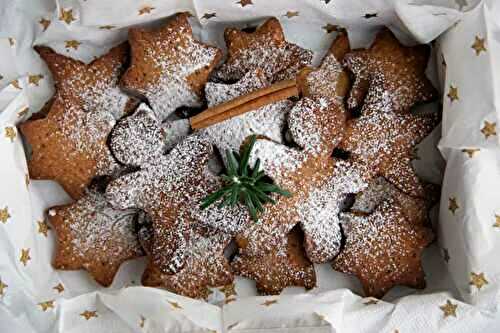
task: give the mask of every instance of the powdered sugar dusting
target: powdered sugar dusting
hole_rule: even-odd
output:
[[[152,71],[158,73],[158,79],[154,82],[148,82],[146,86],[138,91],[148,99],[158,119],[164,120],[179,107],[184,106],[196,107],[201,105],[201,99],[191,81],[190,76],[205,71],[215,63],[220,55],[220,51],[214,47],[207,46],[196,41],[193,36],[188,22],[183,20],[166,26],[163,33],[168,38],[154,38],[151,45],[144,48],[145,58],[151,61],[154,67]]]
[[[123,116],[130,98],[118,89],[118,81],[122,71],[123,64],[116,59],[109,57],[105,60],[110,59],[109,68],[103,69],[97,61],[78,70],[73,72],[71,76],[65,79],[55,97],[65,110],[58,121],[62,134],[70,140],[77,151],[92,156],[100,156],[96,158],[98,174],[109,174],[116,170],[117,165],[104,144],[109,133],[118,119]],[[58,68],[59,64],[55,63],[54,68]],[[97,60],[104,63],[104,58]]]
[[[247,72],[252,71],[258,68],[262,70],[267,78],[271,82],[296,78],[295,75],[299,69],[310,64],[312,60],[312,52],[296,45],[285,41],[281,27],[276,19],[268,19],[256,32],[249,34],[233,29],[226,31],[226,40],[229,50],[229,59],[214,72],[215,76],[220,79],[226,81],[232,81],[241,79]],[[275,27],[268,29],[273,23]]]
[[[401,284],[421,288],[425,286],[422,268],[420,262],[420,255],[424,247],[428,245],[432,239],[431,231],[422,226],[409,223],[401,207],[395,199],[389,198],[380,204],[374,212],[368,216],[352,214],[344,214],[342,225],[347,238],[345,248],[333,263],[333,268],[347,273],[356,274],[361,280],[368,295],[380,297],[390,288],[397,284]]]
[[[135,230],[135,224],[136,210],[119,210],[115,209],[106,202],[103,194],[90,189],[87,194],[75,204],[67,208],[68,216],[65,220],[69,227],[72,246],[72,254],[84,258],[91,253],[94,255],[110,256],[110,250],[112,257],[119,257],[125,255],[141,255],[142,253]]]
[[[224,160],[226,150],[239,151],[240,147],[246,138],[252,135],[262,135],[276,142],[282,142],[282,132],[285,126],[286,116],[288,111],[292,106],[292,102],[288,101],[281,101],[276,103],[270,104],[253,111],[234,117],[213,125],[202,131],[219,150]],[[261,88],[267,86],[267,81],[263,76],[260,71],[253,71],[246,74],[238,83],[230,85],[214,83],[207,83],[205,90],[209,107],[214,106]]]
[[[304,199],[297,201],[296,208],[301,221],[300,224],[306,237],[305,241],[306,251],[310,259],[315,263],[328,261],[334,258],[339,252],[342,238],[339,225],[339,214],[348,194],[357,193],[363,190],[367,185],[365,178],[368,173],[361,165],[340,160],[336,160],[332,174],[328,175],[324,183],[316,187],[311,188],[309,192],[305,194]]]

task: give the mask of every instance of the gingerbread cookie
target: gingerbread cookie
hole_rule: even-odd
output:
[[[237,255],[232,261],[231,266],[236,274],[255,280],[258,291],[264,294],[271,294],[275,295],[280,294],[283,289],[290,286],[302,286],[309,290],[316,286],[316,278],[314,268],[312,264],[305,255],[303,244],[303,238],[300,230],[295,227],[284,240],[282,244],[273,251],[263,256]]]
[[[373,212],[380,203],[389,198],[392,198],[400,204],[405,212],[408,212],[407,217],[409,219],[416,219],[422,224],[429,225],[428,211],[439,199],[439,186],[432,184],[426,184],[426,194],[424,198],[420,198],[412,197],[402,192],[382,177],[375,178],[365,190],[357,195],[354,203],[350,210],[356,213],[368,214]]]
[[[353,159],[367,163],[378,175],[382,176],[395,185],[402,191],[408,194],[421,197],[425,196],[426,186],[418,177],[413,169],[411,162],[415,146],[425,138],[439,123],[438,114],[399,114],[392,112],[390,107],[386,109],[377,103],[371,103],[376,97],[369,92],[366,98],[367,101],[363,107],[361,116],[348,121],[344,139],[338,147],[348,152]]]
[[[113,281],[114,277],[120,266],[124,261],[142,256],[143,252],[137,237],[136,229],[137,210],[123,210],[114,209],[106,201],[104,195],[92,187],[84,196],[74,203],[51,208],[48,213],[48,218],[56,233],[57,243],[53,265],[56,269],[71,270],[86,269],[97,282],[104,286],[109,286]]]
[[[310,96],[317,95],[338,100],[340,103],[347,94],[351,84],[349,74],[343,67],[342,62],[346,54],[350,52],[350,44],[346,33],[340,33],[333,42],[318,68],[314,68],[306,67],[299,72],[296,79],[300,90],[303,96]]]
[[[117,159],[129,165],[138,166],[140,170],[125,175],[111,182],[107,189],[107,198],[115,207],[120,209],[137,208],[144,210],[152,219],[154,232],[153,236],[152,263],[163,272],[174,273],[181,269],[184,264],[187,245],[189,240],[191,224],[196,224],[202,199],[218,184],[213,182],[206,175],[207,165],[212,153],[212,145],[198,134],[193,134],[179,143],[167,154],[163,154],[165,142],[162,136],[162,126],[151,111],[141,108],[134,115],[125,118],[116,125],[111,137],[111,148]],[[225,214],[214,214],[222,223],[225,219],[236,220],[238,217],[231,214],[232,210]]]
[[[234,117],[213,125],[203,130],[203,134],[216,146],[224,160],[227,150],[234,151],[238,151],[243,143],[244,139],[252,135],[262,135],[276,142],[282,142],[282,133],[286,123],[286,117],[293,104],[291,101],[286,100],[267,105],[256,110]],[[268,82],[264,75],[262,70],[256,69],[245,74],[241,80],[234,84],[207,83],[205,90],[209,107],[212,107],[253,91],[267,86]]]
[[[312,59],[312,52],[286,41],[281,25],[276,18],[270,18],[253,32],[249,33],[233,28],[227,28],[224,33],[224,37],[228,48],[228,54],[226,62],[222,65],[214,72],[214,76],[218,79],[225,81],[233,81],[241,79],[245,74],[258,68],[263,71],[267,79],[273,82],[288,79],[294,79],[297,72],[302,68],[310,64]]]
[[[160,120],[164,120],[180,106],[201,106],[204,86],[211,71],[221,58],[222,54],[219,49],[202,43],[194,39],[186,12],[177,15],[162,27],[153,30],[142,28],[130,28],[129,33],[129,41],[132,52],[131,65],[121,79],[122,86],[127,90],[146,98]]]
[[[367,186],[366,181],[370,179],[372,173],[362,162],[356,163],[333,159],[330,155],[341,137],[336,135],[342,131],[346,119],[338,103],[333,103],[331,99],[315,96],[315,98],[305,98],[298,102],[290,112],[289,119],[291,132],[295,141],[303,150],[294,149],[266,140],[257,140],[251,158],[252,162],[260,158],[263,170],[282,188],[292,193],[292,197],[278,197],[275,205],[268,205],[257,223],[251,224],[236,236],[241,253],[253,256],[269,253],[281,242],[295,225],[299,223],[305,235],[305,247],[307,255],[312,262],[319,263],[331,260],[340,251],[341,237],[338,216],[341,207],[348,194],[358,192]]]
[[[106,142],[108,136],[116,121],[134,107],[135,101],[120,91],[117,85],[127,60],[128,48],[127,44],[120,44],[98,59],[88,64],[58,54],[46,47],[36,47],[37,51],[47,64],[53,76],[56,87],[56,92],[47,115],[41,118],[35,117],[20,125],[21,131],[33,150],[28,165],[31,177],[35,179],[50,179],[58,181],[73,199],[77,199],[83,195],[85,189],[95,176],[113,174],[119,167],[109,152]]]
[[[375,105],[386,105],[390,103],[392,110],[398,113],[406,113],[414,104],[428,102],[437,97],[437,92],[424,73],[426,69],[430,54],[430,48],[426,45],[420,45],[412,47],[406,47],[400,44],[390,30],[385,29],[378,33],[373,43],[369,49],[354,50],[345,56],[344,63],[354,74],[355,80],[348,101],[348,105],[350,109],[359,108],[363,104],[371,103]],[[366,94],[371,96],[370,100],[364,101]]]
[[[201,232],[191,229],[188,244],[186,245],[185,262],[184,267],[174,274],[165,274],[150,260],[142,278],[143,285],[153,287],[160,287],[184,296],[195,298],[206,298],[209,291],[208,287],[216,287],[230,284],[234,278],[231,268],[223,252],[231,240],[231,237],[222,233],[211,233],[205,234]]]
[[[391,196],[381,202],[373,212],[367,215],[357,213],[347,213],[342,215],[342,227],[347,241],[342,251],[335,259],[332,264],[333,268],[342,272],[356,275],[360,280],[366,295],[380,298],[391,288],[396,285],[403,285],[415,288],[425,288],[424,274],[421,264],[421,256],[423,249],[434,239],[431,230],[423,226],[425,219],[413,214],[417,209],[408,201],[404,204],[400,203],[397,199]],[[415,205],[419,204],[417,199]]]

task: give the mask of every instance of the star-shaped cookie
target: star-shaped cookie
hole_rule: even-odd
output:
[[[121,44],[93,62],[86,64],[56,53],[46,47],[36,47],[37,51],[49,67],[56,85],[56,93],[51,102],[48,114],[37,116],[19,126],[31,148],[32,153],[28,164],[30,176],[35,179],[51,179],[59,182],[72,198],[76,199],[82,196],[86,187],[95,176],[112,174],[118,167],[107,147],[106,140],[116,121],[129,111],[136,103],[118,88],[118,80],[124,69],[128,54],[128,45]]]
[[[398,187],[401,191],[414,196],[424,197],[426,192],[426,184],[420,180],[413,169],[411,162],[415,146],[423,140],[439,123],[439,117],[436,113],[426,114],[400,114],[390,111],[384,111],[372,104],[365,104],[360,117],[348,120],[344,139],[338,147],[349,152],[352,159],[367,163],[373,171]],[[366,98],[369,102],[373,99],[370,91]]]
[[[353,72],[355,79],[348,101],[348,105],[350,109],[360,108],[363,103],[387,104],[391,103],[393,112],[406,113],[414,104],[428,102],[437,97],[437,93],[432,84],[428,79],[425,73],[431,49],[425,45],[421,45],[410,47],[403,46],[389,29],[385,29],[378,33],[373,43],[369,49],[354,50],[345,56],[344,63],[349,70]],[[367,93],[371,94],[374,98],[369,101],[364,100]]]
[[[187,137],[174,147],[168,154],[164,154],[165,140],[165,130],[149,108],[140,107],[136,113],[120,121],[116,126],[111,136],[110,145],[115,157],[123,163],[140,169],[120,177],[112,181],[107,188],[107,199],[118,209],[138,208],[144,210],[152,219],[154,229],[151,254],[153,264],[163,272],[175,273],[182,268],[189,240],[191,225],[197,223],[201,202],[210,192],[218,189],[213,186],[221,185],[208,176],[207,166],[212,153],[212,144],[197,133]],[[212,217],[223,223],[226,218],[236,222],[243,209],[228,209],[227,213],[221,209]]]
[[[150,260],[143,275],[142,280],[143,286],[160,287],[184,296],[195,298],[206,298],[209,287],[216,287],[230,284],[234,278],[230,265],[223,252],[230,242],[231,237],[223,233],[210,233],[206,234],[202,231],[191,229],[188,245],[186,245],[185,264],[176,274],[165,274]]]
[[[250,33],[233,28],[227,28],[224,33],[224,37],[228,48],[228,54],[226,62],[217,69],[214,73],[215,77],[224,81],[233,81],[241,79],[248,72],[260,68],[271,82],[289,79],[294,79],[296,74],[301,68],[310,64],[312,60],[312,52],[286,41],[281,25],[276,18],[270,18],[253,32]]]
[[[346,240],[343,250],[333,261],[332,266],[335,270],[355,275],[360,279],[366,295],[380,298],[391,288],[396,285],[403,285],[416,288],[425,288],[424,274],[421,264],[421,254],[423,250],[433,239],[432,231],[422,225],[426,220],[413,215],[413,209],[408,209],[408,203],[402,204],[393,197],[389,197],[378,205],[371,214],[349,213],[342,214],[342,227]]]
[[[197,41],[193,36],[187,13],[179,13],[165,25],[157,29],[133,28],[129,29],[129,41],[132,53],[131,64],[121,80],[121,85],[127,90],[146,98],[160,120],[164,120],[177,108],[183,106],[201,106],[203,97],[203,89],[210,73],[221,58],[222,54],[219,49]]]
[[[311,262],[305,256],[301,231],[295,227],[274,251],[262,256],[237,255],[232,261],[231,266],[236,274],[255,280],[258,291],[264,294],[279,294],[285,288],[291,286],[302,286],[308,289],[314,288],[316,284],[316,278],[314,268]]]
[[[104,194],[91,187],[84,196],[72,204],[50,208],[48,215],[49,221],[56,233],[57,237],[56,251],[53,264],[56,269],[71,270],[86,269],[97,282],[104,286],[108,286],[112,283],[116,273],[123,262],[144,255],[135,230],[136,216],[137,210],[122,210],[114,209],[105,199]]]
[[[318,68],[307,67],[301,70],[297,76],[297,84],[303,96],[308,96],[319,95],[325,97],[334,99],[343,102],[343,99],[347,94],[351,84],[349,75],[343,66],[342,62],[346,54],[350,52],[350,44],[346,33],[339,33],[333,42]]]
[[[252,135],[257,135],[264,136],[276,142],[282,142],[282,133],[286,124],[286,117],[293,104],[291,101],[286,100],[270,104],[253,111],[234,117],[213,125],[203,130],[203,134],[217,147],[223,158],[225,158],[227,150],[234,151],[239,151],[242,144],[246,138]],[[209,108],[253,91],[265,87],[269,84],[262,70],[256,69],[245,74],[241,80],[234,84],[207,83],[205,90]]]
[[[339,105],[331,99],[316,96],[315,98],[306,97],[299,101],[290,112],[289,127],[294,140],[303,150],[291,148],[265,139],[257,140],[251,158],[252,162],[259,158],[262,168],[275,183],[292,194],[290,197],[278,197],[275,205],[266,205],[264,213],[260,217],[258,222],[250,224],[236,236],[241,253],[253,256],[266,254],[279,245],[294,226],[299,223],[305,235],[305,247],[308,258],[315,263],[325,262],[332,259],[340,250],[341,238],[338,215],[348,194],[357,193],[367,186],[366,181],[371,178],[371,171],[362,163],[345,161],[331,158],[331,153],[341,137],[345,120],[345,115]]]

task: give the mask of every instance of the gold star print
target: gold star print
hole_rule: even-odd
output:
[[[54,308],[54,300],[50,300],[48,301],[42,302],[38,303],[38,304],[44,312],[48,310],[49,309]]]
[[[75,50],[79,49],[78,48],[81,44],[82,43],[76,40],[68,40],[66,41],[65,42],[65,46],[67,49],[72,48]]]
[[[236,298],[232,297],[231,298],[227,298],[224,302],[226,304],[228,304],[232,302],[236,301]]]
[[[20,111],[17,113],[18,117],[22,117],[26,115],[29,111],[29,107],[26,107],[24,108]]]
[[[17,89],[22,89],[19,84],[19,81],[17,79],[12,81],[11,80],[10,84]]]
[[[4,296],[5,292],[5,290],[8,286],[9,285],[5,284],[0,278],[0,296]]]
[[[341,27],[337,25],[334,25],[329,23],[325,25],[321,28],[323,29],[329,34],[333,32],[340,32],[345,30]]]
[[[144,328],[145,324],[146,317],[145,319],[145,317],[141,315],[140,317],[139,326],[140,328]]]
[[[8,38],[9,44],[11,47],[15,45],[15,39],[11,37]]]
[[[177,302],[169,301],[167,301],[171,306],[174,309],[183,309]]]
[[[105,30],[111,30],[115,28],[117,26],[111,25],[103,25],[98,27],[100,28],[98,29]]]
[[[266,300],[265,302],[260,305],[268,306],[267,307],[274,304],[278,303],[278,300]]]
[[[241,5],[241,7],[244,7],[248,5],[253,5],[253,4],[252,0],[241,0],[236,3]]]
[[[482,51],[486,52],[487,50],[485,46],[485,39],[478,36],[475,36],[475,40],[471,47],[471,48],[475,50],[477,56],[479,56]]]
[[[29,76],[28,80],[29,84],[35,84],[33,85],[39,86],[39,83],[41,79],[43,79],[44,76],[40,74],[35,74],[37,75],[29,75]]]
[[[46,31],[49,26],[51,23],[51,21],[47,19],[43,18],[41,18],[38,23],[42,26],[43,31]]]
[[[494,136],[497,134],[496,131],[496,123],[491,123],[485,120],[483,128],[482,127],[481,131],[487,140],[490,136]]]
[[[46,237],[48,237],[48,231],[52,228],[46,223],[48,222],[42,221],[37,221],[38,227],[38,233],[42,234]]]
[[[287,13],[283,16],[285,16],[289,19],[291,19],[291,18],[299,16],[299,12],[297,11],[287,11]]]
[[[452,213],[454,215],[456,211],[459,207],[458,202],[457,204],[457,199],[454,197],[450,197],[449,200],[449,204],[448,208]]]
[[[63,285],[60,283],[58,283],[55,287],[51,288],[57,291],[58,293],[62,293],[65,290]]]
[[[365,305],[374,305],[378,303],[378,300],[373,298],[372,298],[366,302],[362,303]]]
[[[448,249],[443,248],[443,260],[447,263],[449,262],[450,258]]]
[[[5,224],[11,216],[9,213],[8,208],[7,206],[2,209],[0,209],[0,222],[1,222]]]
[[[493,227],[500,228],[500,215],[496,214],[495,215],[495,224],[494,222]]]
[[[215,18],[216,17],[216,13],[205,13],[201,18],[201,19],[205,19],[208,20],[212,18]]]
[[[238,322],[236,322],[232,324],[227,326],[227,330],[230,330],[235,327],[240,323]]]
[[[97,312],[95,311],[90,311],[86,310],[79,315],[83,317],[87,320],[90,320],[92,318],[97,318],[98,316]]]
[[[447,300],[445,304],[439,307],[443,312],[444,318],[446,318],[449,316],[457,317],[456,316],[456,311],[458,306],[457,304],[453,304],[450,300]]]
[[[237,294],[235,290],[235,284],[233,283],[226,285],[218,289],[224,293],[225,297],[228,298],[231,296],[236,296]]]
[[[451,85],[450,84],[450,88],[448,93],[447,96],[450,100],[450,102],[455,102],[453,101],[459,100],[458,89],[458,88]]]
[[[21,251],[20,262],[23,263],[24,266],[26,266],[28,262],[29,261],[31,260],[30,253],[30,249],[28,248],[26,249],[22,249]]]
[[[476,153],[480,151],[480,149],[462,149],[462,152],[467,154],[469,158],[473,158],[475,154]]]
[[[138,11],[138,15],[150,14],[155,8],[156,7],[147,6],[140,8]]]
[[[69,25],[70,24],[77,19],[73,16],[73,10],[71,9],[65,10],[67,9],[61,8],[60,14],[59,16],[59,20],[64,21],[65,23]]]
[[[478,274],[471,272],[471,276],[469,284],[472,285],[476,286],[476,288],[480,290],[483,286],[489,283],[482,272]]]
[[[14,127],[7,126],[9,127],[5,127],[5,137],[11,140],[12,143],[16,137],[16,132],[14,128]]]

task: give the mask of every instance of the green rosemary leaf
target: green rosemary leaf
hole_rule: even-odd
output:
[[[221,198],[227,193],[229,189],[227,188],[223,188],[211,194],[204,198],[200,207],[201,209],[205,209],[209,206],[214,203]]]
[[[228,168],[228,176],[237,176],[238,174],[238,162],[235,157],[233,152],[229,150],[228,150],[226,154],[227,158]]]
[[[239,170],[240,174],[246,176],[248,173],[248,163],[251,151],[256,141],[256,136],[252,135],[248,144],[244,147],[240,162],[240,168]]]
[[[262,191],[257,187],[256,186],[253,190],[258,196],[261,201],[265,203],[268,202],[274,204],[276,203],[274,199],[273,199]]]
[[[231,206],[235,206],[237,204],[239,197],[239,193],[240,191],[239,186],[235,186],[230,195],[230,204]]]
[[[259,172],[260,164],[261,162],[259,158],[258,158],[255,163],[253,169],[253,173],[252,171],[251,177],[255,179],[257,176]]]
[[[264,211],[261,201],[252,189],[248,189],[248,193],[255,207],[258,212],[262,212]]]
[[[257,212],[249,194],[247,193],[249,192],[244,191],[243,194],[244,200],[247,207],[253,220],[256,221],[258,220],[257,213]]]
[[[277,193],[281,195],[289,197],[291,194],[290,192],[282,189],[276,185],[275,184],[263,183],[259,183],[258,186],[259,189],[264,192],[273,193]]]

